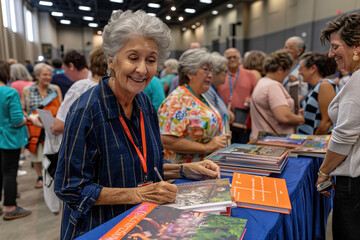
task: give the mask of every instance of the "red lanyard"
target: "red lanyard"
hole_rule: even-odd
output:
[[[126,134],[133,145],[141,161],[145,173],[147,176],[147,164],[146,160],[147,156],[145,132],[144,121],[142,110],[140,108],[140,117],[141,123],[140,121],[141,129],[142,140],[143,150],[143,155],[135,144],[128,127],[124,119],[120,114],[119,119],[126,133]]]

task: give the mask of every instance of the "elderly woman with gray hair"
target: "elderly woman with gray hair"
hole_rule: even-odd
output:
[[[50,110],[53,116],[56,116],[57,111],[60,106],[62,99],[61,91],[59,87],[50,83],[52,79],[52,68],[50,65],[43,63],[39,63],[34,66],[34,74],[37,81],[34,85],[25,87],[23,91],[23,106],[25,113],[29,116],[36,116],[36,109],[41,108],[45,109],[49,107],[49,111]],[[42,162],[43,156],[43,145],[45,137],[44,132],[41,128],[31,125],[29,125],[30,138],[28,148],[30,152],[30,158],[38,177],[37,182],[36,180],[35,188],[42,188],[43,186]],[[37,117],[32,117],[33,121],[36,121]]]
[[[15,63],[17,64],[12,64],[10,67],[11,79],[11,83],[10,87],[16,89],[18,92],[20,96],[20,99],[22,99],[22,94],[23,90],[26,86],[30,86],[34,84],[33,79],[33,78],[27,69],[23,64]]]
[[[169,88],[175,76],[178,75],[178,61],[175,59],[168,59],[164,62],[165,72],[166,75],[160,79],[161,81],[164,85],[164,90],[166,95],[167,95]]]
[[[64,203],[64,208],[62,220],[61,239],[73,239],[109,220],[121,213],[142,202],[150,202],[160,204],[174,201],[177,193],[177,187],[162,180],[166,179],[186,177],[193,179],[199,179],[207,177],[220,177],[219,167],[211,161],[206,161],[202,163],[176,164],[163,163],[163,150],[160,138],[157,112],[143,91],[155,74],[158,68],[169,55],[170,35],[170,30],[160,19],[148,15],[142,10],[134,12],[128,11],[124,12],[120,11],[113,13],[103,32],[103,49],[112,77],[105,77],[100,80],[98,85],[88,90],[73,103],[66,118],[63,139],[59,154],[59,160],[55,178],[55,193]]]
[[[226,58],[218,53],[219,52],[213,52],[211,55],[212,59],[213,73],[213,79],[211,83],[210,87],[208,91],[204,93],[204,95],[209,101],[212,105],[216,107],[220,114],[224,124],[228,120],[230,124],[233,122],[235,118],[234,113],[228,109],[225,103],[219,94],[217,90],[218,86],[224,84],[226,77],[227,70],[227,66],[228,62]]]
[[[189,49],[182,54],[179,60],[179,86],[165,100],[160,107],[158,112],[159,116],[160,130],[162,143],[165,149],[165,159],[175,163],[194,162],[202,160],[205,154],[208,154],[225,147],[230,134],[222,134],[222,118],[217,109],[205,98],[203,94],[208,91],[213,79],[213,73],[212,58],[211,54],[201,49]]]

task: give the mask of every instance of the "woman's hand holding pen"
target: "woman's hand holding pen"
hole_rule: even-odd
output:
[[[163,181],[151,184],[141,187],[135,188],[136,190],[136,197],[138,198],[136,202],[147,202],[159,204],[163,204],[167,203],[172,202],[174,201],[178,190],[176,185],[168,183],[164,181]]]

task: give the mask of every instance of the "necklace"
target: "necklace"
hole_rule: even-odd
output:
[[[360,69],[360,62],[353,70],[353,72],[358,71],[356,70]]]

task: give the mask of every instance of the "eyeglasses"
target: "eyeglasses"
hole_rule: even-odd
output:
[[[236,56],[227,56],[226,58],[229,60],[233,58],[235,59],[239,58],[239,57],[235,55]]]
[[[213,68],[201,67],[201,69],[205,71],[207,75],[210,73],[214,74],[212,73],[214,72]]]

